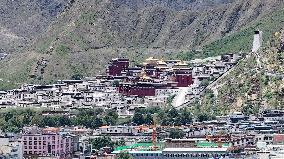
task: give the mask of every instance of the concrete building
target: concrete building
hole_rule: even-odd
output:
[[[134,159],[189,159],[187,158],[194,159],[202,159],[215,158],[219,158],[223,157],[223,158],[227,157],[228,159],[232,158],[236,158],[231,154],[229,153],[227,148],[166,148],[161,151],[129,151],[129,155],[130,153]],[[114,154],[119,154],[119,151],[115,151]]]
[[[23,145],[23,148],[24,156],[28,156],[43,157],[52,156],[58,158],[66,158],[71,156],[78,148],[77,144],[78,140],[75,135],[71,135],[68,133],[61,132],[59,128],[46,128],[42,129],[37,127],[25,127],[23,130],[21,141]]]

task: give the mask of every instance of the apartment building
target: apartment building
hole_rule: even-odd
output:
[[[23,145],[23,150],[24,156],[30,156],[41,157],[52,156],[60,159],[61,158],[66,158],[71,156],[78,148],[78,138],[75,136],[63,131],[63,132],[58,128],[43,128],[43,129],[36,127],[26,127],[23,129],[21,141]]]

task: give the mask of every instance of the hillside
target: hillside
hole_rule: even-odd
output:
[[[68,7],[70,6],[69,0],[12,0],[14,1],[8,0],[0,0],[0,43],[1,41],[0,49],[8,53],[12,53],[29,44],[34,38],[43,33],[51,22],[55,20],[58,15]]]
[[[247,114],[256,113],[264,109],[269,108],[276,109],[283,108],[284,100],[284,73],[284,51],[283,47],[284,41],[284,33],[282,30],[280,33],[276,33],[271,42],[264,48],[256,54],[250,54],[242,61],[226,76],[218,83],[215,85],[213,90],[208,90],[202,101],[203,108],[208,111],[213,110],[218,115],[225,113],[236,111],[241,111]],[[209,96],[213,98],[206,98]]]
[[[18,29],[14,29],[14,25],[8,25],[2,20],[0,24],[10,34],[25,40],[21,44],[24,49],[20,49],[12,41],[9,49],[16,47],[8,58],[0,62],[0,76],[2,80],[0,87],[5,88],[13,87],[18,83],[26,82],[41,83],[48,83],[55,79],[70,78],[74,76],[92,76],[101,72],[107,61],[113,57],[126,56],[137,62],[146,56],[161,56],[168,58],[177,56],[185,59],[220,54],[229,51],[249,51],[248,39],[252,36],[252,30],[259,27],[266,27],[269,32],[265,32],[265,37],[269,37],[275,26],[284,24],[284,17],[280,16],[283,11],[279,9],[284,5],[281,0],[264,1],[254,0],[197,0],[181,0],[177,1],[167,0],[82,0],[78,1],[52,0],[33,0],[31,4],[36,12],[20,15],[15,13],[16,21],[20,18],[22,23],[18,23]],[[190,50],[204,48],[204,52],[192,52]],[[25,2],[15,1],[18,6],[24,6]],[[279,19],[273,23],[268,20],[276,17]],[[29,26],[37,26],[37,30]],[[33,15],[37,18],[30,17],[26,15]],[[231,46],[238,49],[230,50]],[[247,47],[240,47],[243,43]],[[49,13],[50,10],[55,12]]]

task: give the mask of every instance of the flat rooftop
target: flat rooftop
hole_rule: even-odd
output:
[[[165,152],[226,152],[227,150],[227,148],[166,148],[162,151]]]

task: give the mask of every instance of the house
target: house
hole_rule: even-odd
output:
[[[102,126],[97,129],[99,130],[95,130],[101,135],[105,135],[118,136],[129,136],[136,135],[141,132],[145,130],[144,129],[140,129],[140,127],[138,126]]]

